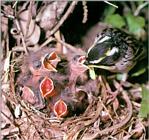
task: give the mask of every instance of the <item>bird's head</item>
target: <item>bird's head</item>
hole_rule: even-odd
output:
[[[96,64],[107,65],[111,65],[120,57],[120,53],[121,51],[119,47],[119,41],[120,39],[118,37],[119,34],[114,30],[113,30],[110,28],[105,30],[99,35],[97,35],[93,44],[89,49],[87,53],[87,56],[85,64],[91,64],[95,65]]]

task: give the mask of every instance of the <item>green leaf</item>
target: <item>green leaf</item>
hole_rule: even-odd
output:
[[[139,31],[140,33],[145,25],[145,19],[143,17],[139,16],[135,16],[129,13],[126,15],[125,14],[126,20],[128,24],[129,31],[135,34],[138,34]]]
[[[142,86],[142,99],[141,106],[139,114],[139,117],[143,118],[147,118],[147,117],[149,114],[149,89],[144,86]]]
[[[108,6],[108,8],[105,8],[104,13],[105,17],[109,15],[112,15],[115,11],[117,9],[111,6]]]
[[[138,6],[142,4],[143,4],[144,0],[141,0],[137,1]]]
[[[127,77],[127,73],[119,73],[117,74],[116,75],[116,79],[120,81],[126,81]]]
[[[122,28],[124,25],[125,27],[125,22],[123,17],[118,14],[111,14],[113,15],[109,15],[105,18],[105,22],[112,25],[113,27]]]
[[[142,74],[146,71],[146,68],[143,68],[138,71],[132,74],[131,76],[134,77],[140,76]]]
[[[120,81],[122,81],[123,77],[123,74],[118,74],[120,73],[116,74],[116,79]]]
[[[96,75],[93,67],[89,69],[89,74],[91,78],[91,79],[95,80],[96,79]]]

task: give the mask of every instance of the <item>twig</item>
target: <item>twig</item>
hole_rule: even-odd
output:
[[[27,48],[25,42],[24,37],[19,24],[18,20],[17,19],[15,20],[17,28],[19,31],[21,36],[22,42],[24,49],[25,53],[28,54]]]
[[[103,103],[102,101],[101,104],[107,113],[112,122],[114,122],[114,121],[108,110],[104,104]]]
[[[19,14],[20,13],[25,10],[30,1],[26,1],[23,5],[19,10],[17,13]]]
[[[3,9],[1,9],[1,12],[3,12],[3,14],[7,17],[11,18],[11,19],[14,19],[14,16],[13,16],[13,9],[11,7],[8,6],[3,4],[3,5],[0,6],[4,7],[4,10]],[[1,14],[2,14],[2,13]]]
[[[136,8],[136,6],[134,2],[132,1],[128,2],[130,3],[130,7],[132,12],[134,12]]]
[[[1,13],[1,16],[4,16],[11,19],[15,19],[16,18],[12,15],[7,14],[3,13]],[[2,10],[1,9],[1,11],[2,11]]]
[[[91,118],[93,119],[85,122],[84,121],[85,126],[91,125],[93,123],[97,120],[103,108],[101,98],[99,96],[99,101],[98,101],[96,113],[94,117],[95,118]]]
[[[138,15],[142,9],[146,6],[148,5],[146,4],[149,4],[148,0],[147,2],[143,3],[144,4],[139,5],[134,13],[134,16],[138,16]]]
[[[87,21],[88,14],[87,3],[86,1],[82,1],[83,9],[84,10],[82,23],[86,23]]]
[[[104,129],[100,131],[95,132],[93,135],[89,136],[86,137],[86,140],[94,139],[101,135],[105,135],[113,131],[114,130],[116,130],[124,126],[130,119],[132,115],[132,108],[133,110],[131,102],[125,90],[124,92],[123,90],[122,95],[123,93],[123,97],[126,103],[127,103],[128,113],[127,117],[119,123],[110,127]]]
[[[25,52],[24,48],[23,48],[20,46],[15,46],[12,48],[12,52]],[[28,50],[31,51],[35,51],[40,48],[38,47],[40,46],[36,46],[32,47],[28,47]]]
[[[11,51],[9,51],[6,59],[5,58],[5,62],[3,68],[3,69],[5,73],[5,76],[3,80],[4,83],[8,82],[8,78],[9,74],[8,76],[10,69],[10,63]]]
[[[132,104],[138,108],[142,107],[140,106],[142,105],[134,101],[132,101]]]
[[[77,49],[71,45],[59,39],[54,39],[57,41],[72,51],[75,52],[77,51]]]
[[[13,105],[16,106],[17,104],[13,97],[8,95],[6,92],[2,91],[2,95],[6,97],[5,98]],[[11,91],[11,93],[12,93],[12,92]]]
[[[36,116],[31,116],[27,114],[26,115],[27,117],[30,122],[30,123],[34,128],[38,134],[41,140],[43,139],[47,139],[46,138],[44,134],[44,132],[40,131],[38,127],[38,123],[33,120],[33,119],[31,118]]]
[[[74,126],[76,127],[74,127],[70,130],[70,134],[69,134],[67,139],[70,139],[75,136],[75,135],[79,130],[83,130],[86,126],[88,126],[92,124],[99,118],[100,112],[101,112],[103,108],[100,96],[99,99],[99,100],[97,104],[97,109],[94,116],[93,116],[91,120],[84,121],[80,121]]]
[[[40,45],[40,49],[41,48],[45,46],[49,43],[53,41],[56,41],[60,43],[65,46],[65,47],[69,49],[73,52],[79,51],[75,48],[75,47],[57,38],[49,37],[44,43]],[[14,51],[17,51],[15,48]]]
[[[45,46],[51,42],[56,40],[54,39],[56,38],[50,37],[44,42],[44,43],[40,45],[40,49],[41,48]]]
[[[117,8],[119,7],[115,5],[110,2],[106,1],[103,1],[106,3],[116,8]]]
[[[8,50],[10,50],[9,45],[10,47],[10,41],[9,43],[10,38],[9,35],[7,34],[7,35],[6,38],[7,36],[6,41],[6,49],[7,53],[6,51],[6,56],[8,56],[10,51]],[[7,32],[8,33],[8,29],[7,28]]]
[[[1,114],[3,119],[5,116],[5,120],[9,123],[13,125],[11,126],[17,127],[15,126],[14,117],[12,120],[11,116],[7,116],[7,112],[5,115],[5,111],[4,113],[2,109]],[[13,116],[12,113],[11,115]],[[8,108],[9,108],[9,107],[8,106]],[[9,110],[10,112],[10,109]]]
[[[32,11],[33,1],[34,0],[30,1],[29,10],[28,19],[27,20],[26,29],[27,29],[25,34],[24,37],[25,39],[27,37],[29,29],[29,26],[31,22],[32,18]]]
[[[131,11],[130,7],[128,5],[125,1],[123,1],[120,3],[124,6],[122,7],[125,7],[127,11]]]
[[[12,48],[12,52],[24,52],[25,51],[24,48],[21,47],[21,46],[17,46]]]
[[[17,5],[18,1],[19,0],[16,0],[12,7],[13,8]]]
[[[66,12],[57,24],[50,33],[49,36],[49,37],[44,43],[40,45],[41,48],[45,46],[50,42],[54,40],[55,39],[50,36],[53,35],[59,28],[64,22],[67,18],[72,12],[74,10],[75,6],[77,3],[77,1],[73,1]],[[61,43],[60,40],[59,42]]]
[[[73,11],[75,7],[75,6],[77,3],[77,1],[73,1],[64,15],[53,29],[50,33],[50,35],[48,36],[50,36],[55,33],[64,22],[67,18]]]

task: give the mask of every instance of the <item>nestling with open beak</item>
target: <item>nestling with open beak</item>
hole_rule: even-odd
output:
[[[77,78],[86,71],[87,71],[88,67],[85,65],[84,64],[85,60],[86,60],[85,56],[76,55],[69,63],[70,76],[69,79],[69,84],[68,84],[71,89],[72,93],[75,93],[76,91],[75,87],[76,85]]]
[[[56,72],[56,67],[60,59],[54,51],[49,48],[43,48],[35,52],[31,52],[28,56],[25,56],[23,63],[21,67],[21,72],[17,80],[17,83],[23,87],[22,94],[23,99],[27,100],[30,103],[36,107],[38,106],[39,109],[43,108],[45,103],[44,104],[44,99],[41,97],[44,96],[44,97],[50,94],[48,93],[44,93],[45,91],[44,88],[46,87],[47,88],[46,91],[50,89],[50,83],[48,86],[43,83],[49,83],[47,82],[51,80],[47,80],[51,75],[51,71]],[[44,91],[44,92],[41,92],[41,88]],[[47,79],[43,78],[46,77],[47,77]],[[35,99],[35,101],[32,100]]]
[[[53,108],[52,108],[54,113],[58,118],[62,117],[66,117],[74,115],[79,115],[79,114],[84,112],[87,107],[89,103],[88,100],[87,93],[82,90],[77,89],[76,92],[77,93],[72,93],[70,89],[66,87],[61,93],[60,97],[54,102]],[[54,100],[54,98],[51,99]],[[56,96],[55,98],[57,98]]]

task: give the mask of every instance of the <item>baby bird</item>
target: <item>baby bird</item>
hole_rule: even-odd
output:
[[[51,72],[54,68],[49,70],[49,68],[55,67],[51,64],[50,64],[51,60],[55,59],[56,57],[52,58],[54,59],[49,58],[51,52],[53,57],[53,50],[52,50],[49,48],[42,48],[35,52],[30,52],[29,55],[25,56],[21,68],[21,72],[17,80],[18,86],[19,84],[22,88],[22,98],[33,105],[37,108],[40,109],[44,108],[45,104],[44,100],[41,95],[39,87],[41,82],[44,78],[45,77],[49,77],[51,76]],[[47,60],[48,58],[48,61],[44,62],[44,60]],[[42,63],[46,63],[46,67],[44,64]],[[55,54],[54,56],[56,56]],[[50,67],[48,66],[52,66]]]

